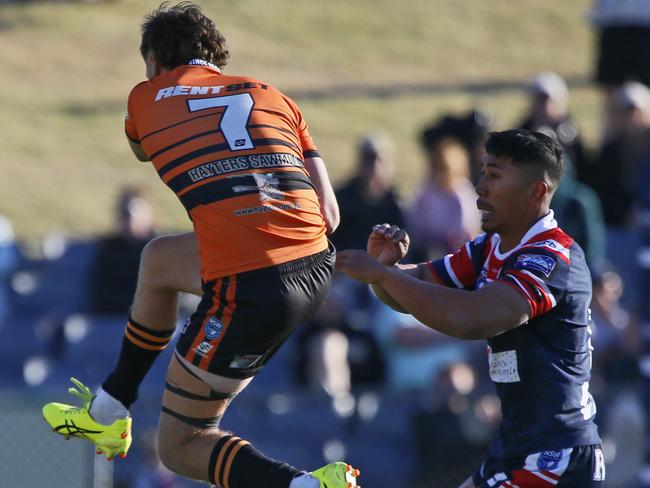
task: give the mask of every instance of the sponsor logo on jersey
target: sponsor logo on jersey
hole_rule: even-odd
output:
[[[230,173],[255,169],[293,167],[304,168],[303,162],[297,157],[288,153],[269,153],[265,154],[260,154],[243,156],[239,156],[235,158],[228,158],[209,162],[188,170],[187,174],[193,183],[217,176]],[[254,190],[258,190],[255,186]]]
[[[544,247],[548,248],[553,251],[559,253],[563,255],[569,260],[570,254],[570,250],[561,244],[557,241],[553,239],[548,239],[543,241],[526,244],[525,248],[526,247],[540,247],[544,248]]]
[[[542,470],[551,471],[557,468],[562,458],[562,450],[550,450],[541,452],[539,456],[537,461],[537,465],[538,469]]]
[[[267,204],[254,207],[245,208],[234,210],[233,213],[236,216],[244,216],[257,214],[268,213],[273,211],[277,211],[296,210],[301,208],[300,203],[296,202],[295,203],[277,204],[279,205]]]
[[[179,85],[175,86],[167,87],[158,90],[154,101],[158,101],[165,98],[179,96],[198,95],[219,94],[224,87],[223,85],[217,86],[190,86]]]
[[[205,326],[205,335],[208,340],[213,340],[219,337],[223,330],[223,323],[215,317],[210,317]]]
[[[491,348],[488,345],[489,372],[491,380],[496,383],[512,383],[520,381],[518,370],[517,354],[516,350],[512,350],[499,352],[492,352]]]
[[[241,356],[235,356],[230,363],[229,367],[235,369],[247,369],[252,367],[259,362],[262,357],[261,355],[245,355]]]
[[[271,200],[285,200],[285,195],[279,188],[279,178],[272,173],[263,174],[255,173],[251,175],[256,185],[236,185],[231,188],[236,193],[254,191],[258,191],[261,203]],[[242,175],[243,178],[249,175]]]
[[[248,81],[250,82],[237,83],[225,86],[224,85],[210,86],[197,86],[179,85],[167,87],[158,90],[154,101],[158,101],[166,98],[180,96],[214,95],[222,94],[223,91],[228,92],[251,89],[260,89],[264,90],[268,89],[269,85]]]
[[[515,265],[515,269],[525,269],[531,271],[536,271],[541,272],[544,276],[549,277],[556,264],[555,260],[548,256],[537,254],[523,254],[518,257]]]
[[[197,355],[202,356],[204,356],[209,353],[214,346],[208,342],[207,341],[203,341],[194,349]]]

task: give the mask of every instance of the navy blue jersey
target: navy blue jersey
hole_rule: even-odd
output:
[[[439,282],[450,287],[474,290],[493,281],[499,281],[512,287],[526,299],[530,307],[529,322],[487,340],[490,374],[500,399],[503,419],[499,435],[491,447],[493,457],[508,458],[533,452],[600,443],[595,422],[596,405],[589,391],[591,360],[591,330],[590,326],[591,278],[582,249],[560,229],[550,212],[529,230],[518,246],[506,253],[499,252],[499,234],[484,234],[469,242],[455,253],[430,263],[429,268]]]

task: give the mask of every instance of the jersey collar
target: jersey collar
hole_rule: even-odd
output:
[[[221,71],[219,67],[202,59],[197,58],[190,60],[187,64],[187,65],[196,66],[200,66],[207,67],[221,73]]]
[[[501,260],[505,259],[513,252],[527,243],[537,235],[548,230],[559,227],[555,219],[553,210],[549,210],[547,214],[538,220],[526,233],[521,240],[519,244],[509,251],[504,253],[499,252],[500,236],[494,247],[494,253],[497,258]]]

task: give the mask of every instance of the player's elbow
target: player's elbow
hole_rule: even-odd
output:
[[[339,210],[336,204],[325,211],[324,219],[326,224],[327,234],[332,234],[338,227],[340,223],[340,215]]]
[[[487,339],[490,335],[486,335],[485,331],[479,328],[474,327],[470,326],[464,328],[459,331],[458,338],[464,340],[474,340]]]
[[[147,162],[151,160],[151,159],[146,153],[140,144],[133,141],[129,138],[129,145],[133,153],[138,160],[142,162]]]

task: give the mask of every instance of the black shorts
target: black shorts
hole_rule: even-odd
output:
[[[473,475],[473,482],[476,488],[510,488],[516,486],[520,488],[588,488],[605,487],[605,464],[601,445],[589,445],[557,450],[543,451],[515,458],[504,460],[497,459],[490,457],[483,463],[478,472]]]
[[[638,81],[650,86],[650,27],[634,26],[613,26],[604,28],[600,33],[598,58],[597,63],[596,81],[605,85],[619,85],[627,81]]]
[[[272,356],[298,325],[310,319],[322,304],[329,290],[335,259],[333,248],[319,253],[275,266],[224,277],[203,284],[203,296],[196,310],[186,322],[176,347],[177,353],[191,363],[206,371],[226,377],[242,379],[254,376]]]

